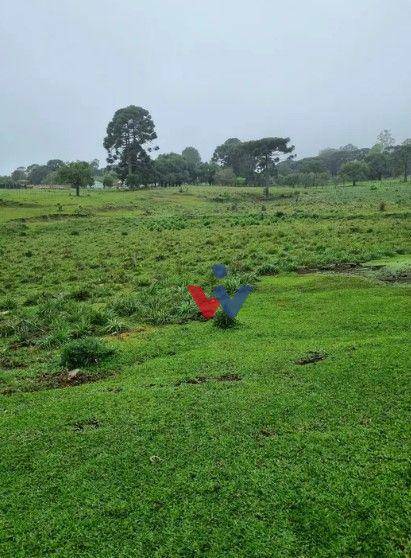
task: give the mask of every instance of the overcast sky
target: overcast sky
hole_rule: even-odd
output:
[[[187,145],[196,146],[205,160],[209,158],[215,146],[229,137],[248,139],[269,136],[290,136],[299,156],[315,155],[323,147],[353,143],[359,146],[371,145],[382,128],[389,128],[399,142],[411,136],[411,0],[239,0],[0,0],[0,174],[8,173],[18,166],[45,162],[52,158],[91,160],[96,157],[105,165],[105,153],[102,144],[107,124],[116,109],[133,103],[150,110],[156,127],[161,152],[180,152]]]

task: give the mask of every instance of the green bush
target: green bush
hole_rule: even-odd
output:
[[[113,353],[113,349],[106,346],[101,340],[94,338],[83,338],[85,339],[74,340],[67,344],[63,349],[61,356],[61,365],[67,368],[73,368],[89,366],[98,363],[102,361]]]

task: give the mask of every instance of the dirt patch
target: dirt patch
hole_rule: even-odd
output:
[[[36,204],[28,202],[21,202],[8,200],[0,199],[0,207],[19,207],[30,208],[34,208],[38,207],[38,204]]]
[[[302,275],[309,274],[323,271],[336,272],[336,273],[343,272],[349,272],[357,269],[361,267],[360,264],[353,262],[338,262],[315,268],[303,267],[297,269],[297,274]]]
[[[23,362],[17,358],[16,358],[12,356],[10,357],[9,357],[4,356],[0,357],[0,368],[4,369],[5,370],[20,369],[24,369],[28,367],[28,364]]]
[[[40,389],[44,389],[63,388],[77,386],[82,384],[95,382],[105,378],[111,375],[106,373],[104,375],[100,374],[92,374],[84,372],[78,369],[56,375],[47,373],[40,376],[39,381]]]
[[[306,354],[306,355],[295,361],[295,364],[302,365],[312,364],[321,361],[325,360],[328,356],[324,353],[318,352],[310,352]]]
[[[105,211],[103,212],[116,211],[122,210],[131,211],[135,211],[139,209],[137,205],[135,204],[119,205],[115,205],[107,204],[96,209],[99,211]]]
[[[272,438],[277,436],[276,432],[270,429],[266,428],[262,428],[259,432],[260,435],[264,437],[270,437]]]
[[[377,278],[381,281],[389,283],[411,283],[411,272],[407,270],[407,271],[390,274],[377,276]]]
[[[218,381],[224,382],[226,381],[230,382],[239,381],[241,380],[241,377],[239,375],[235,374],[224,374],[226,375],[222,375],[215,379]]]
[[[197,376],[199,377],[190,378],[178,381],[175,385],[178,386],[185,384],[190,384],[195,385],[204,383],[211,380],[212,378],[204,376]]]
[[[96,373],[92,374],[80,371],[81,370],[73,370],[68,372],[63,372],[59,374],[45,373],[34,378],[27,379],[27,384],[6,387],[0,390],[0,395],[12,395],[18,393],[36,392],[46,390],[73,387],[86,383],[93,383],[114,376],[113,372]]]
[[[138,327],[133,329],[119,333],[113,333],[112,336],[115,336],[117,340],[125,341],[133,335],[138,333],[147,331],[147,327]]]
[[[297,269],[297,274],[302,275],[317,273],[340,273],[372,278],[379,281],[387,283],[411,283],[411,271],[408,269],[404,269],[396,271],[391,271],[385,264],[367,265],[360,264],[353,262],[338,262],[323,266],[310,268],[311,267],[301,267]]]
[[[20,218],[10,221],[13,222],[23,223],[28,222],[34,222],[54,220],[61,220],[73,218],[73,219],[80,218],[90,217],[92,215],[89,213],[55,213],[51,214],[46,214],[24,218]]]
[[[174,385],[179,386],[185,384],[189,384],[193,385],[202,384],[210,381],[227,382],[234,382],[239,381],[243,378],[236,374],[225,374],[217,377],[207,376],[200,376],[192,378],[181,380]]]
[[[86,430],[99,428],[101,425],[100,421],[94,418],[90,418],[92,419],[82,420],[84,421],[78,421],[72,424],[73,430],[77,432],[82,432]]]

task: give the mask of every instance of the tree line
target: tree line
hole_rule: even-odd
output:
[[[354,186],[360,180],[371,179],[380,180],[401,175],[406,182],[408,176],[411,153],[411,138],[398,145],[387,129],[380,133],[374,146],[370,148],[359,148],[351,144],[338,148],[326,148],[315,157],[297,159],[289,137],[270,137],[247,141],[231,137],[215,148],[211,161],[203,162],[197,149],[191,146],[186,147],[181,153],[170,153],[153,156],[160,149],[155,143],[157,136],[154,123],[149,111],[141,107],[131,105],[116,111],[108,125],[103,144],[107,152],[107,165],[101,169],[97,158],[90,162],[78,161],[67,163],[59,159],[53,159],[42,165],[38,164],[17,168],[9,177],[0,177],[0,187],[21,187],[30,184],[71,184],[79,195],[81,187],[90,186],[99,179],[106,188],[120,184],[131,189],[149,185],[172,186],[188,183],[201,183],[227,185],[262,185],[267,196],[271,184],[317,186],[331,180],[350,180]]]

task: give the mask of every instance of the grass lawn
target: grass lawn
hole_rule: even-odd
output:
[[[0,556],[17,557],[277,557],[407,556],[409,552],[409,421],[408,284],[404,279],[409,268],[406,222],[409,195],[405,185],[391,183],[342,189],[275,190],[267,203],[255,189],[186,188],[132,193],[96,192],[77,200],[66,192],[1,192],[2,276],[0,327]],[[227,287],[235,290],[246,279],[256,286],[241,310],[236,327],[224,330],[200,319],[184,288],[188,281],[212,288],[210,265],[216,261],[230,265]],[[114,353],[83,371],[89,375],[83,384],[63,388],[60,356],[67,343],[97,335]]]

